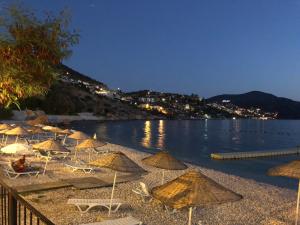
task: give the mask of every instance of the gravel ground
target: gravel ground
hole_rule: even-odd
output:
[[[242,195],[243,199],[236,202],[195,209],[193,213],[193,224],[214,225],[267,225],[271,224],[275,225],[290,224],[294,224],[296,197],[296,192],[288,189],[281,188],[213,170],[189,165],[190,167],[199,169],[206,175],[228,188]],[[148,155],[122,146],[109,144],[105,147],[115,151],[122,151],[133,160],[149,172],[140,180],[120,184],[116,185],[115,198],[120,198],[129,204],[120,208],[118,212],[112,215],[113,218],[122,217],[131,215],[141,220],[145,225],[176,225],[187,224],[187,219],[188,211],[184,210],[173,213],[166,211],[160,202],[155,200],[149,203],[143,203],[138,195],[133,193],[132,189],[138,186],[140,181],[144,182],[151,188],[160,184],[161,180],[161,170],[143,165],[140,160]],[[107,210],[104,208],[96,208],[91,210],[87,213],[81,215],[76,207],[71,205],[66,204],[68,198],[110,198],[111,188],[100,188],[85,190],[78,190],[71,188],[60,189],[24,195],[25,198],[57,225],[75,225],[83,223],[101,221],[107,219]],[[64,178],[91,176],[78,172],[72,173],[59,162],[50,162],[46,176],[40,176],[30,180],[26,177],[21,177],[15,180],[6,180],[10,185],[15,186],[28,184],[41,183],[58,180]],[[105,169],[99,169],[93,176],[101,178],[112,178],[113,172]],[[186,171],[169,171],[164,173],[166,181],[171,180],[184,173]],[[84,152],[79,152],[79,159],[87,160],[87,154]],[[40,163],[33,157],[29,159],[34,163]],[[2,156],[0,160],[8,160],[8,158],[4,159]],[[93,154],[94,160],[97,156]]]

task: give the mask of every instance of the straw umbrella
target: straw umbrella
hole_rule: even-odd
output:
[[[93,138],[88,138],[90,139],[87,139],[83,141],[78,145],[77,144],[75,152],[76,150],[85,149],[89,149],[101,147],[105,145],[106,145],[106,143],[99,141]],[[89,163],[90,161],[90,157],[91,159],[90,154],[91,152],[89,150]]]
[[[63,131],[61,128],[57,127],[49,127],[49,131],[52,133],[54,133],[54,138],[56,141],[57,135],[58,134]]]
[[[84,140],[89,138],[86,134],[80,131],[75,131],[74,133],[68,136],[68,138],[70,138],[76,140],[76,147],[79,143],[79,140]],[[76,154],[76,150],[75,148],[75,153],[74,157],[76,160],[77,155]]]
[[[18,139],[19,136],[24,135],[29,135],[29,132],[25,129],[22,127],[19,126],[17,127],[7,131],[5,134],[8,135],[16,136],[15,143],[17,143]]]
[[[165,151],[161,151],[157,153],[148,157],[145,158],[141,161],[148,165],[158,168],[162,169],[162,183],[163,185],[164,181],[165,170],[184,170],[188,167],[186,165],[169,154],[169,153]]]
[[[0,130],[10,129],[12,127],[8,124],[2,123],[4,124],[0,124]]]
[[[75,140],[76,140],[77,143],[75,144],[77,145],[79,144],[79,140],[84,140],[89,138],[89,136],[84,133],[80,131],[77,131],[72,134],[67,137]]]
[[[112,190],[111,195],[109,211],[108,215],[110,216],[112,203],[114,192],[117,176],[117,172],[140,173],[142,173],[146,171],[138,165],[124,154],[125,153],[119,152],[113,152],[107,154],[96,160],[90,163],[91,165],[101,167],[107,168],[111,169],[115,171]]]
[[[156,187],[152,189],[152,193],[153,197],[161,201],[166,205],[171,207],[175,209],[189,208],[188,219],[188,225],[191,225],[192,211],[193,207],[224,203],[226,202],[239,200],[243,197],[237,194],[230,190],[217,183],[213,180],[204,175],[200,172],[196,170],[192,170],[173,180],[163,185]]]
[[[32,140],[35,134],[36,136],[37,134],[37,139],[41,138],[40,137],[40,133],[41,134],[46,132],[40,127],[35,126],[31,128],[30,127],[29,132],[33,133],[32,134]]]
[[[65,144],[65,142],[68,135],[72,134],[72,132],[68,129],[63,129],[65,130],[61,130],[61,131],[57,133],[65,135],[64,136],[63,142],[62,142],[64,146]]]
[[[34,149],[44,150],[48,152],[52,151],[59,152],[68,152],[68,150],[58,142],[56,140],[50,139],[43,142],[35,144],[33,146]],[[48,162],[48,160],[46,160],[46,161],[43,174],[45,174],[46,169]]]
[[[284,164],[273,168],[269,169],[268,174],[270,176],[282,176],[297,179],[299,180],[298,187],[297,202],[296,211],[296,215],[295,224],[297,225],[298,223],[299,204],[300,196],[300,160],[296,160],[289,163]]]

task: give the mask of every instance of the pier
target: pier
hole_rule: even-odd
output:
[[[212,159],[222,160],[241,159],[253,158],[262,157],[266,157],[283,156],[296,154],[300,154],[300,148],[298,145],[297,147],[288,149],[274,150],[258,151],[244,152],[240,152],[220,153],[212,153],[211,156]]]

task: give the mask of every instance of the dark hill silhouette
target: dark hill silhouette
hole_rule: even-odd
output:
[[[72,79],[77,80],[86,81],[84,82],[89,82],[91,84],[97,85],[99,86],[107,89],[108,87],[103,83],[94,79],[90,78],[90,77],[83,74],[63,64],[60,64],[58,68],[63,72],[61,73],[65,75],[69,75]],[[68,71],[68,74],[67,73]]]
[[[230,100],[232,104],[245,108],[249,108],[253,107],[262,109],[263,111],[270,112],[278,112],[278,118],[285,119],[300,119],[300,102],[296,101],[286,98],[276,96],[271,94],[258,91],[253,91],[248,93],[240,94],[227,94],[215,96],[206,100],[209,102],[222,102],[222,100]]]

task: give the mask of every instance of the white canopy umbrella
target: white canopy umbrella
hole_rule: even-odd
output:
[[[32,154],[31,147],[31,146],[27,144],[15,143],[13,144],[11,144],[6,146],[2,148],[1,149],[1,153],[8,154],[14,154],[23,155]]]

